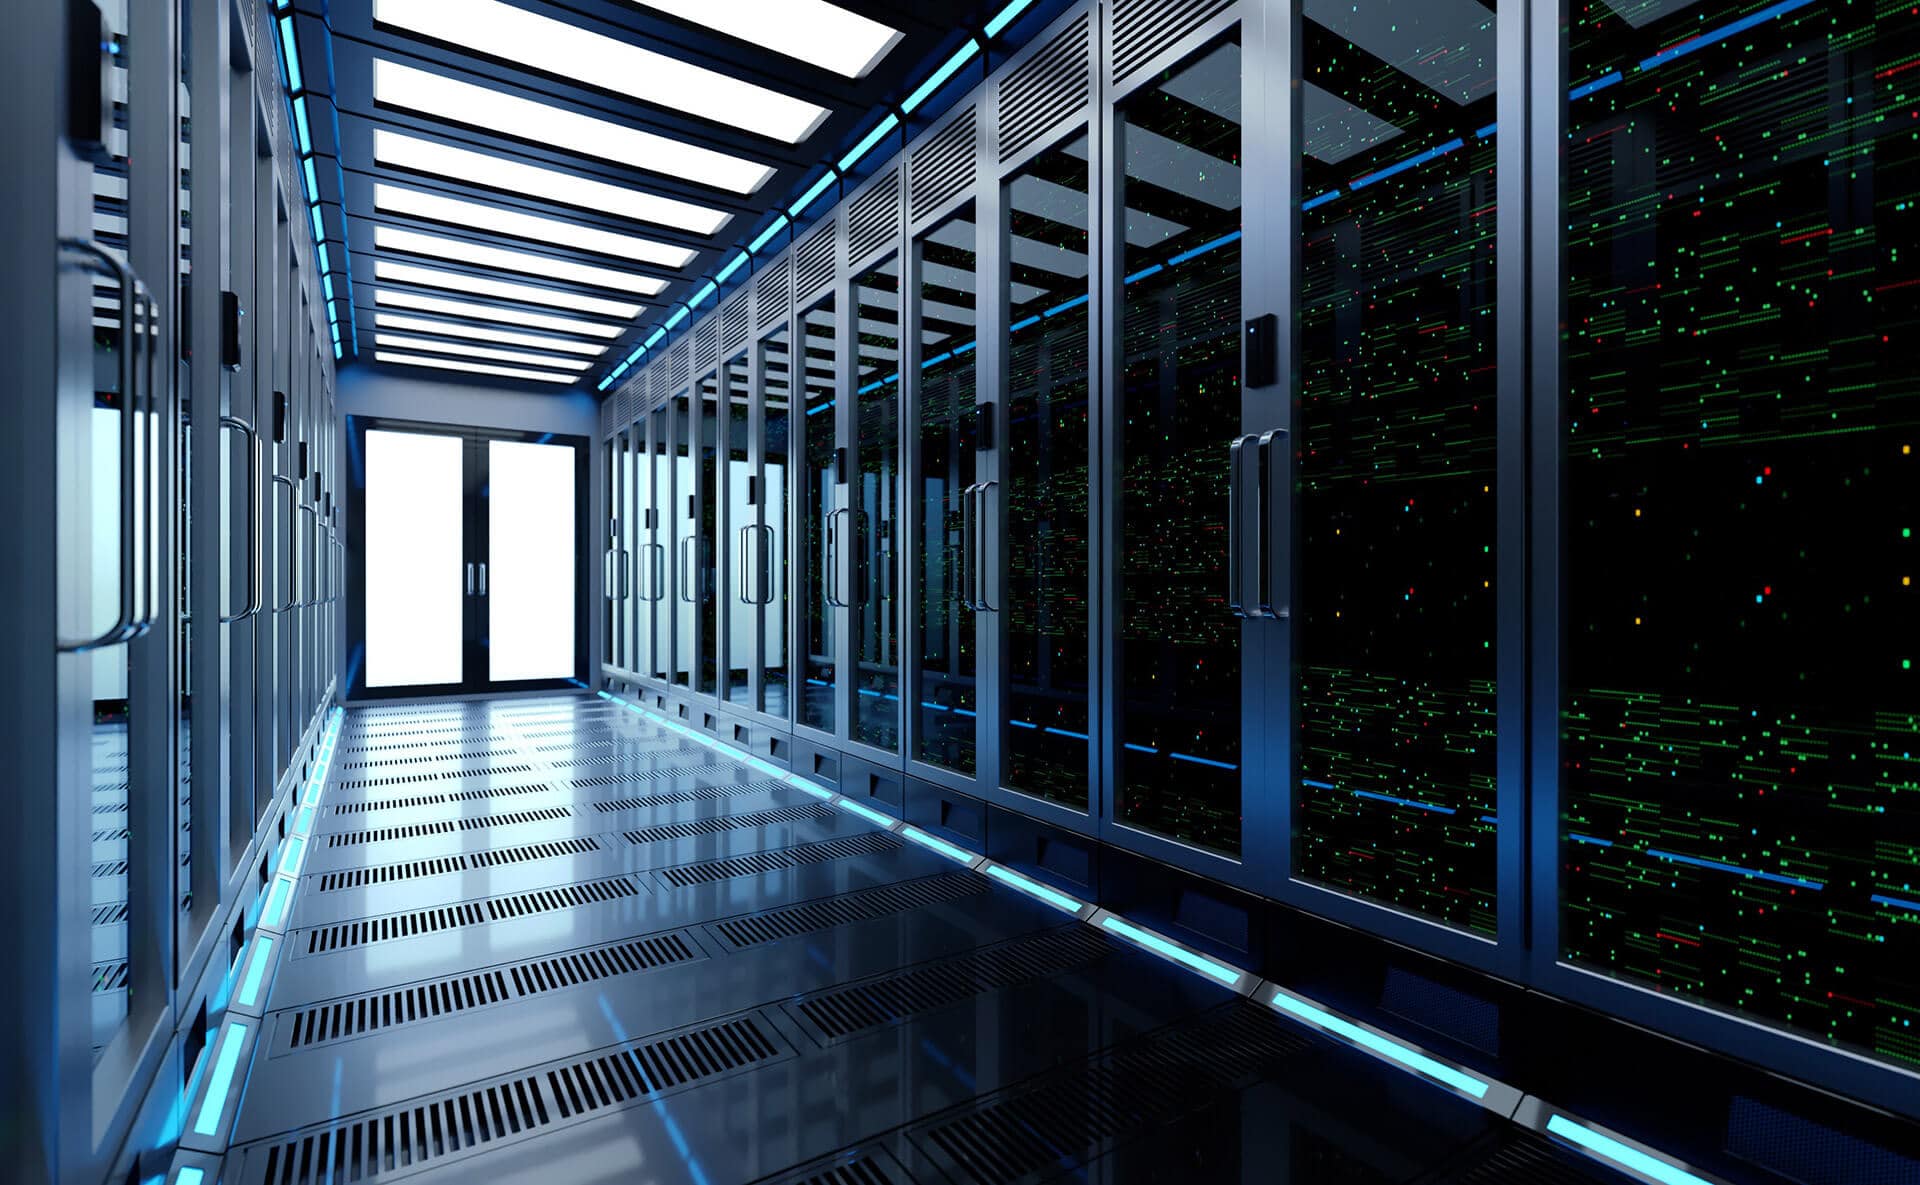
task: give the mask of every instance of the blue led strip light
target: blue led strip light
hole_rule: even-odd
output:
[[[196,1117],[193,1130],[197,1135],[211,1136],[218,1130],[238,1067],[241,1049],[249,1029],[245,1023],[235,1021],[227,1024],[223,1030],[207,1089]]]
[[[1554,1114],[1545,1126],[1548,1133],[1570,1144],[1587,1155],[1665,1185],[1711,1185],[1708,1180],[1560,1114]]]
[[[277,49],[282,63],[297,146],[301,159],[297,172],[308,207],[320,273],[322,277],[324,302],[335,359],[340,359],[353,341],[356,316],[349,301],[343,302],[331,283],[332,261],[326,241],[307,100],[306,75],[301,65],[293,14],[285,4],[276,5]],[[349,253],[344,250],[340,253],[346,290],[351,291]],[[340,311],[342,303],[346,304],[346,318],[349,331],[343,339]],[[346,230],[342,219],[343,241]]]
[[[1119,935],[1152,952],[1182,965],[1228,987],[1237,987],[1244,975],[1240,969],[1206,958],[1175,944],[1160,936],[1113,915],[1101,918],[1100,924],[1103,929]]]
[[[259,995],[267,969],[270,965],[275,944],[274,938],[266,934],[256,933],[240,990],[235,999],[243,1007],[253,1007],[259,1003]]]
[[[782,211],[776,210],[776,218],[702,286],[666,325],[670,329],[684,319],[689,309],[700,305],[752,258],[757,256],[848,172],[883,145],[890,133],[902,126],[902,117],[913,113],[982,51],[982,39],[971,36],[903,99],[896,110],[882,107],[878,123],[834,164],[824,164],[825,172],[805,192]],[[603,392],[634,367],[664,334],[657,333],[637,347],[596,383],[596,390]],[[1034,0],[1010,0],[982,29],[987,40],[999,36]]]
[[[1311,1003],[1285,992],[1277,992],[1270,1003],[1275,1009],[1315,1027],[1320,1028],[1395,1064],[1423,1075],[1477,1100],[1486,1097],[1490,1084],[1429,1057],[1412,1048],[1353,1023]]]

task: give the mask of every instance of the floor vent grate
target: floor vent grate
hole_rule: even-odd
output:
[[[781,1051],[750,1016],[634,1045],[600,1057],[585,1059],[547,1072],[548,1087],[562,1119],[614,1106],[633,1099],[658,1095],[705,1079],[777,1058]]]
[[[403,1170],[552,1124],[553,1120],[536,1077],[528,1077],[466,1091],[268,1146],[260,1177],[246,1177],[247,1185],[328,1185]]]
[[[985,891],[990,883],[983,877],[970,873],[946,874],[849,893],[827,900],[778,909],[711,924],[710,929],[734,947],[748,947],[801,934],[879,918],[957,899]]]
[[[823,991],[790,1006],[828,1040],[842,1038],[973,997],[987,991],[1044,978],[1085,965],[1113,951],[1113,946],[1101,933],[1085,926],[1071,925],[864,983]]]
[[[629,877],[621,876],[581,882],[553,889],[543,889],[486,899],[485,906],[490,920],[500,920],[566,909],[594,903],[639,895],[641,890]]]
[[[896,849],[900,842],[890,832],[876,831],[853,836],[719,860],[706,861],[656,871],[654,875],[671,886],[684,887],[737,877],[752,875]]]
[[[720,764],[719,759],[707,758],[649,770],[570,777],[566,780],[574,787],[599,787],[628,784],[640,784],[672,780],[691,775],[699,771],[709,769]]]
[[[624,832],[624,836],[629,842],[637,845],[747,828],[762,827],[786,822],[821,821],[834,817],[832,809],[819,805],[803,804],[732,816],[722,816],[668,824]]]
[[[455,780],[532,772],[532,766],[520,764],[443,771],[425,772],[346,780],[339,782],[339,789],[348,790],[381,786]]]
[[[467,818],[331,834],[328,838],[328,847],[350,846],[462,831],[469,831],[555,820],[573,817],[571,807],[552,807]]]
[[[732,797],[749,789],[745,786],[714,786],[685,791],[671,792],[641,797],[630,797],[590,802],[589,806],[601,813],[617,813],[719,798]]]
[[[285,1025],[287,1051],[330,1043],[596,981],[698,960],[704,957],[684,934],[676,932],[600,945],[560,955],[531,959],[484,971],[317,1005],[290,1013]]]
[[[325,873],[319,877],[318,891],[326,892],[459,872],[474,869],[599,851],[603,850],[596,837],[581,837],[395,864]]]
[[[578,883],[556,889],[530,891],[322,926],[308,931],[305,954],[318,954],[514,918],[640,895],[642,888],[629,877],[619,876]]]

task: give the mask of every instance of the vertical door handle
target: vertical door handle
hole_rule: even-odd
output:
[[[623,602],[630,599],[632,590],[632,555],[625,548],[619,550],[620,598]]]
[[[753,528],[750,524],[740,527],[737,536],[738,549],[737,581],[739,601],[744,604],[756,604],[749,592],[747,576],[748,570],[748,539]]]
[[[1257,463],[1257,436],[1244,435],[1233,440],[1230,447],[1227,550],[1228,568],[1228,601],[1230,612],[1239,617],[1253,616],[1253,599],[1247,590],[1248,568],[1244,556],[1243,535],[1258,525],[1249,521],[1249,514],[1257,514],[1257,491],[1249,491],[1249,485],[1255,481],[1254,467]]]
[[[258,432],[247,420],[224,414],[219,421],[221,429],[241,431],[246,450],[245,487],[247,491],[247,515],[246,598],[241,609],[233,614],[221,614],[221,624],[233,624],[254,616],[259,611],[261,536],[258,479],[260,467]]]
[[[775,534],[774,528],[767,524],[759,524],[755,529],[759,543],[757,548],[756,565],[759,595],[756,604],[763,605],[769,604],[773,600],[772,577],[772,559]]]
[[[996,612],[998,607],[993,603],[989,565],[989,542],[991,535],[989,495],[998,483],[990,480],[977,484],[975,496],[975,513],[973,517],[974,539],[974,566],[973,570],[975,609],[980,612]]]
[[[666,587],[666,545],[657,542],[649,545],[650,567],[650,587],[651,595],[649,599],[657,603],[664,600]]]
[[[297,575],[297,550],[289,539],[287,543],[287,571],[288,577],[285,600],[275,604],[275,612],[284,612],[295,608],[294,582]],[[283,486],[287,492],[288,524],[290,534],[297,525],[297,513],[294,509],[297,497],[297,487],[291,478],[280,474],[272,474],[269,479],[273,484]]]
[[[691,604],[695,602],[692,583],[692,564],[689,554],[690,546],[696,542],[696,536],[689,535],[682,538],[678,545],[677,559],[679,568],[678,577],[678,588],[680,599],[683,603]]]
[[[485,598],[488,594],[487,562],[481,561],[478,566],[478,579],[479,595]]]
[[[980,484],[975,483],[966,487],[961,494],[961,536],[960,561],[957,581],[958,603],[963,609],[976,610],[977,606],[974,595],[974,574],[976,561],[974,553],[975,536],[974,532],[975,496]]]
[[[312,529],[308,539],[310,549],[302,576],[308,594],[296,603],[297,608],[311,608],[319,604],[317,570],[319,555],[318,537],[319,533],[318,515],[313,507],[305,503],[297,503],[297,511],[307,513],[312,519]]]
[[[1283,493],[1286,430],[1278,429],[1243,436],[1232,442],[1229,475],[1229,607],[1237,617],[1274,619],[1289,615],[1284,603],[1290,583],[1277,533],[1281,518],[1277,501]]]
[[[473,596],[475,592],[475,564],[470,561],[465,563],[465,595]]]

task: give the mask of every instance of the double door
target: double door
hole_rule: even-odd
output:
[[[565,687],[586,676],[587,457],[584,440],[526,433],[452,429],[365,417],[349,417],[348,428],[360,458],[349,529],[357,545],[359,596],[350,599],[349,630],[364,646],[364,664],[354,668],[353,693],[374,698]]]

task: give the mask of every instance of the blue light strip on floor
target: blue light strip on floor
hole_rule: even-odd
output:
[[[1707,1179],[1682,1169],[1668,1162],[1594,1130],[1564,1115],[1556,1114],[1547,1121],[1546,1130],[1588,1155],[1665,1185],[1712,1185]]]
[[[174,1178],[175,1185],[203,1185],[204,1179],[204,1170],[195,1166],[187,1166],[181,1168]]]
[[[249,1030],[246,1024],[234,1021],[225,1026],[209,1083],[195,1122],[194,1131],[200,1135],[212,1135],[218,1130],[238,1065],[242,1045]]]
[[[895,821],[890,817],[859,804],[845,797],[840,797],[837,801],[836,805],[871,822],[883,828],[890,828]]]
[[[267,902],[259,920],[259,925],[278,929],[282,929],[290,899],[292,882],[284,877],[276,877],[267,897]]]
[[[239,1004],[246,1007],[254,1007],[258,1002],[259,994],[267,968],[270,964],[275,943],[273,938],[267,934],[256,933],[250,958],[240,992],[236,998]]]
[[[990,863],[984,868],[987,875],[1040,901],[1068,913],[1077,915],[1087,904],[1013,871],[999,864]]]
[[[1404,1068],[1418,1072],[1476,1099],[1483,1099],[1489,1091],[1489,1084],[1435,1060],[1411,1048],[1349,1021],[1281,990],[1270,1002],[1273,1007],[1315,1027],[1323,1029]]]
[[[1208,959],[1118,917],[1110,915],[1101,919],[1101,927],[1155,953],[1185,966],[1229,987],[1237,986],[1245,973],[1239,969]]]
[[[911,825],[903,825],[900,830],[901,835],[946,857],[963,864],[971,864],[975,858],[974,854]]]

